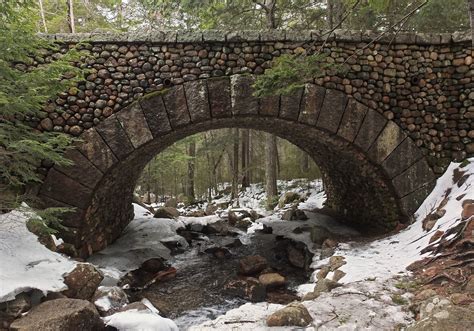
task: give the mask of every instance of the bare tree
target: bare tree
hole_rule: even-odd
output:
[[[68,18],[69,32],[71,33],[75,33],[75,26],[74,11],[73,0],[67,0],[67,12]]]
[[[232,157],[232,189],[231,198],[232,200],[237,199],[237,204],[238,202],[238,193],[239,171],[239,129],[234,127],[233,132],[233,145],[232,152],[233,150]]]
[[[277,148],[277,143],[276,136],[272,134],[266,133],[265,136],[265,168],[266,186],[266,190],[267,204],[270,204],[278,194],[277,187],[277,157],[278,153]]]
[[[41,18],[43,27],[45,33],[48,33],[47,25],[46,24],[45,15],[44,11],[43,2],[42,0],[38,0],[40,11]]]
[[[244,129],[242,130],[241,131],[241,166],[242,178],[241,182],[242,188],[243,189],[250,186],[250,178],[249,169],[250,163],[249,165],[250,153],[250,130],[248,129]]]
[[[194,180],[195,168],[196,142],[193,140],[188,144],[187,149],[188,158],[187,171],[187,175],[186,196],[192,201],[196,200],[195,199]]]
[[[471,33],[472,43],[474,47],[474,0],[468,0],[469,13],[470,19]]]

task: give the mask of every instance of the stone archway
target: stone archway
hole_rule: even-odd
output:
[[[359,226],[380,231],[392,230],[399,221],[407,221],[429,192],[435,177],[425,158],[419,149],[395,122],[387,120],[378,112],[337,91],[310,84],[288,95],[258,99],[252,96],[252,84],[254,77],[249,75],[236,75],[188,82],[181,85],[147,95],[111,116],[95,127],[84,132],[76,149],[68,151],[67,156],[75,162],[75,166],[51,168],[39,192],[40,197],[47,206],[71,206],[77,209],[64,220],[63,238],[77,247],[81,256],[87,256],[115,240],[134,215],[131,203],[134,186],[143,168],[157,154],[173,143],[189,135],[208,130],[227,127],[251,128],[270,132],[288,140],[310,154],[325,175],[329,206]]]

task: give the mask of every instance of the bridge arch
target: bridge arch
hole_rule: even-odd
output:
[[[208,130],[227,127],[252,128],[272,133],[288,140],[308,153],[321,168],[326,183],[328,199],[327,205],[356,225],[378,231],[390,231],[399,221],[406,222],[428,194],[435,177],[422,152],[395,122],[388,120],[376,110],[368,107],[339,91],[310,84],[288,95],[258,99],[252,95],[253,75],[233,75],[192,81],[144,96],[82,134],[76,148],[68,151],[66,155],[76,163],[68,167],[55,166],[50,169],[39,191],[39,197],[48,206],[75,206],[76,211],[67,215],[64,221],[63,239],[77,246],[80,256],[87,256],[115,240],[133,217],[132,196],[136,181],[146,164],[157,154],[175,142],[189,135]]]

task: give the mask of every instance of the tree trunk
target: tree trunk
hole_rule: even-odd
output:
[[[195,141],[191,141],[188,146],[187,151],[188,156],[187,175],[186,195],[193,203],[195,200],[194,180],[195,166],[196,145]]]
[[[305,175],[309,170],[309,157],[307,153],[301,150],[300,149],[301,157],[301,170]]]
[[[45,18],[44,10],[43,6],[43,2],[42,0],[38,0],[39,4],[40,13],[43,27],[45,33],[48,33],[48,31]]]
[[[69,32],[71,33],[75,33],[75,26],[74,13],[73,4],[73,0],[67,0],[67,4],[68,12],[67,10],[68,18]]]
[[[474,47],[474,0],[468,0],[469,13],[470,19],[471,32],[472,44]]]
[[[277,27],[276,19],[275,15],[276,5],[276,0],[265,0],[264,4],[264,8],[266,16],[266,24],[268,29],[276,29]]]
[[[274,200],[278,193],[277,190],[277,143],[276,136],[272,134],[266,133],[265,136],[266,140],[265,153],[265,169],[266,187],[267,207],[272,207],[271,204]]]
[[[241,131],[241,163],[242,179],[241,184],[243,189],[250,186],[249,165],[249,143],[250,133],[249,129],[244,129],[242,130]]]
[[[233,145],[232,166],[232,188],[231,199],[233,200],[238,198],[238,193],[239,171],[239,129],[234,127],[233,132]]]

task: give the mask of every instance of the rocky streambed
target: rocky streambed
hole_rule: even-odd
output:
[[[159,310],[162,315],[173,319],[181,329],[215,318],[229,310],[248,302],[265,302],[286,304],[298,299],[295,290],[298,285],[308,282],[313,254],[308,249],[305,244],[270,233],[271,229],[267,228],[248,235],[242,230],[217,222],[206,226],[191,225],[179,232],[187,241],[189,246],[183,249],[178,241],[167,242],[167,246],[172,250],[173,255],[169,260],[153,259],[147,261],[139,268],[129,273],[120,280],[119,285],[126,289],[130,302],[148,300]]]

